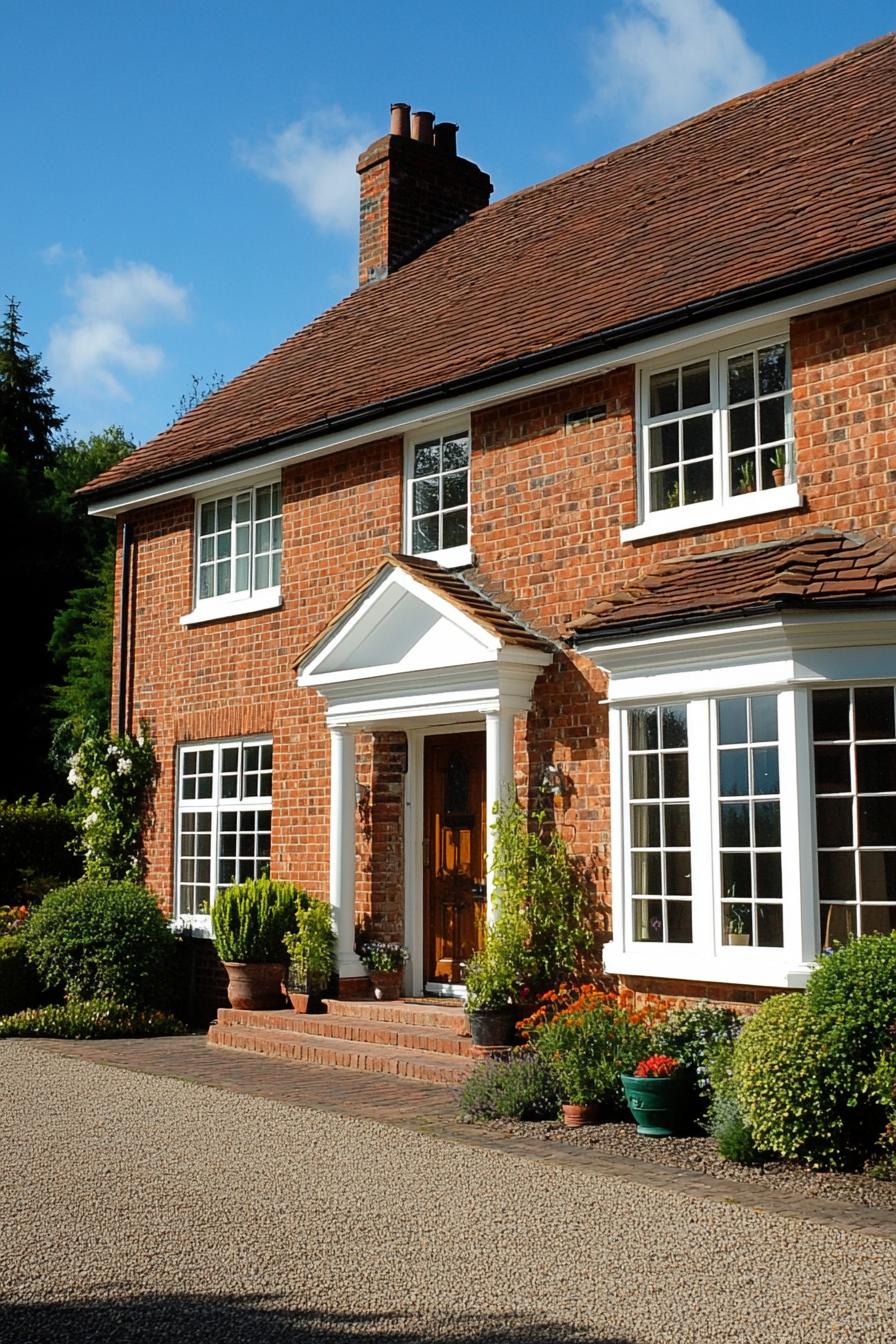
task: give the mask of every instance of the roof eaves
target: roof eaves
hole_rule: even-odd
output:
[[[716,610],[697,609],[626,621],[615,621],[575,630],[567,637],[566,643],[574,649],[586,644],[606,643],[639,635],[650,635],[678,629],[714,626],[742,619],[754,619],[788,610],[809,612],[881,609],[896,608],[896,594],[885,596],[855,597],[840,599],[782,596],[766,602],[748,603]]]

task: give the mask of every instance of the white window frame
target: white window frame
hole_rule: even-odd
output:
[[[272,735],[262,735],[199,741],[186,741],[178,744],[176,757],[174,815],[173,927],[191,930],[200,935],[211,936],[211,910],[218,885],[218,864],[220,859],[221,815],[226,812],[269,812],[273,823],[273,795],[242,796],[243,776],[243,749],[251,747],[273,746]],[[188,812],[202,812],[211,814],[210,843],[211,861],[209,913],[182,912],[180,906],[182,848],[181,815]],[[211,751],[213,755],[211,798],[186,799],[182,797],[185,759],[187,752]],[[239,796],[224,798],[221,791],[222,753],[226,748],[238,748]]]
[[[698,528],[706,528],[737,519],[765,515],[799,507],[802,501],[796,481],[796,449],[793,433],[792,380],[789,327],[785,324],[748,331],[737,341],[706,343],[682,350],[672,359],[666,358],[641,365],[637,371],[637,469],[639,512],[639,524],[621,530],[622,540],[631,541]],[[776,343],[786,343],[790,385],[785,410],[785,433],[788,450],[787,474],[784,484],[737,495],[730,490],[729,467],[727,383],[723,376],[724,360]],[[680,420],[686,411],[651,417],[649,410],[650,379],[655,374],[706,360],[710,363],[710,400],[705,413],[712,415],[713,498],[658,510],[650,510],[649,432],[652,424]]]
[[[235,484],[230,491],[205,492],[196,496],[193,535],[193,609],[179,620],[182,625],[191,625],[213,620],[279,608],[282,604],[280,582],[255,588],[256,537],[260,521],[257,516],[257,500],[259,491],[276,486],[280,491],[280,513],[272,516],[281,519],[281,543],[279,548],[281,571],[283,559],[282,534],[283,499],[281,475],[275,475]],[[201,519],[204,506],[230,499],[233,515],[237,498],[247,493],[250,498],[250,517],[249,590],[205,597],[200,597],[201,553]],[[229,559],[233,570],[235,555],[232,550]],[[264,554],[276,554],[278,550],[274,549]],[[233,520],[230,528],[237,526]]]
[[[613,939],[604,947],[604,965],[610,973],[709,983],[785,988],[803,987],[821,949],[816,840],[811,691],[870,685],[896,686],[896,611],[856,610],[782,613],[702,627],[688,627],[620,637],[596,636],[581,640],[576,649],[608,674]],[[770,694],[777,694],[784,943],[783,949],[727,946],[723,936],[717,762],[713,702],[732,695]],[[628,708],[687,702],[693,867],[692,887],[694,940],[692,945],[634,943],[630,911],[628,809],[625,715]]]
[[[465,436],[469,446],[469,461],[467,471],[467,542],[463,545],[426,552],[416,553],[418,558],[434,561],[446,568],[458,568],[471,564],[473,559],[471,539],[472,513],[472,472],[473,450],[471,428],[469,418],[462,417],[451,420],[434,423],[405,436],[404,453],[404,477],[402,543],[405,554],[414,555],[412,539],[413,521],[414,449],[429,440]]]

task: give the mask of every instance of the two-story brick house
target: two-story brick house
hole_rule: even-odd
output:
[[[202,933],[217,886],[267,867],[333,902],[344,991],[364,987],[354,939],[359,924],[404,938],[412,952],[407,989],[449,992],[481,930],[488,884],[489,807],[510,788],[549,807],[584,868],[607,923],[606,967],[634,984],[750,1001],[770,989],[801,985],[821,946],[846,934],[896,928],[896,560],[890,509],[896,473],[896,38],[886,38],[491,205],[488,177],[456,154],[453,127],[395,105],[391,132],[361,156],[360,288],[87,488],[92,511],[119,519],[116,723],[150,720],[162,769],[146,844],[149,882],[175,918]]]

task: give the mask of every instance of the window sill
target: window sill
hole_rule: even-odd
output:
[[[712,501],[689,505],[652,514],[643,522],[635,526],[621,529],[621,541],[629,542],[696,529],[710,528],[741,519],[776,513],[801,507],[804,499],[795,483],[740,496],[733,496],[724,506]]]
[[[180,618],[180,625],[187,626],[228,619],[239,616],[282,608],[282,599],[279,589],[266,591],[246,599],[228,600],[211,599],[199,604],[188,614]]]
[[[211,919],[209,915],[197,915],[193,916],[179,916],[169,921],[169,927],[173,933],[189,938],[205,940],[212,940]]]
[[[788,957],[784,950],[764,948],[720,948],[715,955],[708,955],[685,944],[647,945],[625,949],[611,942],[604,946],[604,969],[613,974],[713,983],[789,989],[803,989],[813,966]]]
[[[473,564],[473,552],[469,544],[444,550],[415,554],[412,558],[432,561],[447,569],[451,569],[467,567]]]

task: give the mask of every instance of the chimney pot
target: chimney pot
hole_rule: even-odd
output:
[[[456,140],[458,125],[450,122],[444,122],[433,125],[435,149],[451,156],[456,156]]]
[[[413,112],[411,119],[411,138],[423,144],[432,145],[433,141],[433,132],[434,114],[426,111]]]
[[[406,103],[392,103],[391,108],[391,119],[390,134],[397,136],[409,137],[410,133],[410,105]]]

